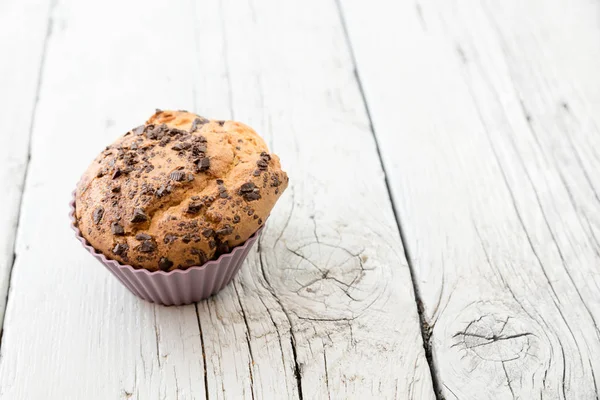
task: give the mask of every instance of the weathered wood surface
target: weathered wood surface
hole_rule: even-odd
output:
[[[438,384],[445,399],[598,399],[600,382],[600,133],[600,3],[581,0],[524,1],[369,2],[342,0],[343,10],[391,188],[424,311]]]
[[[0,215],[0,327],[3,319],[10,274],[14,258],[14,247],[19,215],[20,205],[29,153],[29,142],[32,125],[32,115],[36,109],[39,75],[43,62],[46,40],[48,36],[48,17],[50,0],[9,0],[0,2],[0,160],[0,180],[3,190],[0,202],[3,211]]]
[[[335,2],[313,0],[291,3],[269,0],[241,3],[233,0],[154,2],[59,0],[49,19],[52,29],[40,78],[39,100],[33,118],[31,159],[23,199],[13,272],[0,352],[0,398],[170,399],[175,398],[434,398],[429,369],[425,357],[410,275],[363,100],[354,73],[352,59]],[[235,282],[217,296],[195,306],[165,308],[146,303],[132,296],[76,243],[67,221],[67,203],[79,174],[103,146],[146,117],[155,108],[188,108],[215,118],[235,118],[249,123],[265,136],[291,176],[291,186],[269,220],[266,231]]]

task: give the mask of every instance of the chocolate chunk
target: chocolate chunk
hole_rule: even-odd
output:
[[[120,236],[124,235],[124,228],[119,223],[115,222],[114,221],[111,225],[111,230],[114,235]]]
[[[198,128],[205,124],[209,122],[209,120],[203,117],[199,117],[194,120],[191,127],[190,132],[195,132]]]
[[[129,248],[130,247],[126,244],[117,243],[113,250],[112,249],[113,254],[120,256],[124,256]]]
[[[156,244],[151,240],[144,240],[146,241],[142,242],[141,246],[139,246],[138,250],[141,252],[147,253],[152,252],[156,250]]]
[[[171,187],[163,184],[159,188],[155,193],[158,198],[162,197],[167,194],[170,193],[171,189]]]
[[[186,173],[182,171],[178,170],[176,171],[171,172],[170,176],[170,180],[171,179],[178,182],[184,180]]]
[[[278,176],[276,175],[272,175],[271,177],[271,181],[272,181],[270,186],[272,187],[276,187],[280,186],[281,183]]]
[[[165,244],[169,244],[174,242],[177,238],[177,236],[170,234],[168,234],[164,237],[163,241]]]
[[[215,240],[211,240],[210,242],[209,240],[209,247],[212,249],[214,249],[217,245]]]
[[[194,138],[195,143],[196,142],[201,143],[207,143],[207,139],[203,135],[199,135]]]
[[[246,201],[250,201],[257,200],[261,198],[260,192],[259,190],[253,182],[249,182],[242,184],[242,185],[239,190],[238,194],[242,196]]]
[[[226,121],[222,120],[218,120],[217,123],[221,126],[223,126],[224,125]]]
[[[221,199],[222,198],[228,198],[229,196],[227,192],[225,191],[221,191],[219,195]]]
[[[256,187],[254,183],[252,182],[248,182],[241,185],[240,190],[241,193],[249,193],[253,191]]]
[[[97,178],[100,178],[105,175],[105,174],[104,170],[99,170],[96,175]]]
[[[204,204],[200,203],[191,202],[188,206],[186,212],[190,214],[195,214],[199,212],[203,205]]]
[[[215,235],[215,233],[213,229],[205,229],[202,233],[206,238],[211,237]]]
[[[262,170],[266,170],[268,167],[268,162],[263,159],[256,161],[256,165]]]
[[[202,154],[206,153],[207,149],[206,145],[202,144],[195,144],[192,148],[192,154],[194,157],[198,157]]]
[[[144,233],[138,233],[135,238],[140,241],[146,240],[150,240],[153,238],[149,235]]]
[[[149,218],[141,208],[135,208],[133,214],[131,221],[133,223],[139,223],[146,222]]]
[[[119,177],[120,175],[121,177],[122,171],[118,168],[116,168],[112,176],[112,178],[113,180]]]
[[[188,243],[191,241],[191,236],[187,234],[183,236],[182,241],[187,244]]]
[[[220,229],[215,232],[218,235],[223,236],[231,234],[233,232],[233,228],[229,225],[224,225],[224,227]]]
[[[184,131],[179,129],[173,128],[171,130],[170,128],[169,134],[172,136],[181,136],[186,134],[187,132]]]
[[[140,125],[132,130],[134,134],[139,135],[140,135],[144,132],[145,128],[145,126],[144,125]]]
[[[205,157],[206,158],[202,158],[197,161],[197,167],[199,172],[202,172],[208,170],[210,166],[210,162],[209,158]]]
[[[235,240],[240,240],[241,238],[241,236],[240,235],[236,235],[235,238]]]
[[[203,250],[195,248],[192,248],[191,251],[192,254],[198,256],[199,260],[199,265],[202,265],[207,262],[208,259],[206,254]]]
[[[187,180],[188,182],[192,182],[195,178],[194,177],[190,172],[187,176]]]
[[[240,217],[237,215],[235,215],[233,219],[233,223],[237,224],[238,223],[240,222]]]
[[[198,196],[193,196],[192,195],[191,200],[198,200],[201,198]]]
[[[224,183],[225,182],[221,179],[217,179],[216,181],[217,185],[223,185]]]
[[[267,153],[265,152],[261,152],[260,156],[267,161],[270,161],[271,160],[271,156]]]
[[[114,193],[119,193],[121,191],[121,187],[119,186],[115,186],[111,188],[111,191]]]
[[[179,142],[172,147],[173,150],[180,151],[186,150],[190,148],[191,146],[191,144],[186,142]]]
[[[159,145],[160,147],[164,147],[169,143],[171,139],[167,136],[165,136],[160,140]]]
[[[173,266],[173,262],[169,260],[169,259],[165,257],[161,257],[159,261],[158,266],[161,271],[168,271]]]
[[[102,207],[98,207],[93,213],[92,217],[95,224],[98,225],[101,221],[103,217],[104,213],[104,209]]]
[[[218,247],[216,252],[219,254],[224,254],[229,252],[230,250],[230,249],[227,242],[223,242],[218,244]]]
[[[257,169],[258,170],[254,170],[253,175],[256,176],[260,176],[261,172],[261,171]]]

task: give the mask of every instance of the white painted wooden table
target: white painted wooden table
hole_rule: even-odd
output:
[[[0,0],[0,180],[4,192],[0,217],[0,311],[3,323],[0,353],[0,399],[369,399],[599,399],[600,377],[600,2],[587,0],[453,0],[449,1],[273,0],[104,0]],[[147,117],[156,108],[189,109],[208,117],[237,119],[257,128],[290,174],[290,186],[273,213],[260,242],[233,283],[212,299],[186,307],[163,307],[141,301],[129,293],[76,242],[67,222],[68,201],[79,175],[102,147]]]

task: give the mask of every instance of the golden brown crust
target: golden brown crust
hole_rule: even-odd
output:
[[[78,184],[76,194],[76,218],[82,234],[92,246],[109,258],[140,268],[151,270],[169,270],[199,265],[244,242],[263,225],[272,208],[287,186],[289,177],[282,170],[277,156],[269,154],[267,146],[254,130],[241,123],[230,121],[211,121],[185,111],[158,111],[145,124],[127,133],[105,149],[88,168]]]

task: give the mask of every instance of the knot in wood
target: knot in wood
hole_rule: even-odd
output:
[[[464,330],[456,333],[453,337],[459,340],[455,345],[463,345],[466,350],[474,352],[479,358],[490,361],[502,362],[516,360],[525,356],[533,341],[536,337],[534,333],[519,330],[513,320],[510,316],[499,318],[493,315],[484,315],[475,320],[471,321]]]

